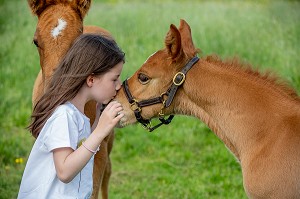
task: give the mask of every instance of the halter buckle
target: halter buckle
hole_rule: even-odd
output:
[[[176,74],[173,79],[173,81],[174,85],[179,86],[185,81],[185,74],[181,72],[180,72],[176,73]],[[179,82],[176,81],[179,80]]]
[[[136,111],[141,112],[141,108],[139,107],[138,102],[137,100],[133,99],[134,102],[130,104],[130,107],[132,111]]]

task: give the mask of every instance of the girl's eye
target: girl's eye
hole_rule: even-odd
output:
[[[140,83],[145,84],[149,82],[150,80],[150,78],[146,75],[142,73],[138,74],[138,79]]]

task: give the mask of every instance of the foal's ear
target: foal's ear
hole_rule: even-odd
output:
[[[71,1],[59,0],[27,0],[28,2],[28,4],[31,10],[34,15],[38,16],[50,5],[55,5],[60,3],[65,4],[69,4],[71,5],[73,9],[77,10],[81,16],[81,18],[84,18],[89,9],[91,4],[91,0],[75,0]]]
[[[84,18],[87,13],[89,9],[91,4],[91,0],[76,0],[71,2],[73,2],[73,7],[77,10],[78,10],[80,14],[82,19]]]
[[[181,37],[181,42],[184,53],[190,57],[192,57],[196,55],[196,53],[200,51],[199,49],[196,49],[193,43],[191,31],[191,29],[189,25],[185,20],[181,19],[180,21],[179,30]]]
[[[180,54],[181,50],[181,39],[180,34],[178,30],[175,25],[171,24],[170,27],[170,29],[165,38],[165,45],[169,54],[172,58],[173,59],[177,58]]]
[[[47,1],[43,0],[27,0],[29,6],[33,14],[39,16],[47,6]]]

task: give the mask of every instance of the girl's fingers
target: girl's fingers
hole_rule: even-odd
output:
[[[123,109],[122,105],[118,102],[114,101],[112,102],[110,102],[107,106],[104,111],[106,112],[106,114],[113,118],[117,117],[119,112],[123,110]]]
[[[119,112],[123,110],[123,108],[122,107],[119,107],[115,108],[112,112],[113,116],[116,117],[121,113]]]
[[[118,115],[114,118],[118,121],[125,115],[123,113],[121,113],[117,114]]]
[[[111,102],[107,105],[105,109],[108,110],[115,104],[119,102],[113,101]]]

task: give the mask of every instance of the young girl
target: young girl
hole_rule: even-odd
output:
[[[74,43],[54,73],[46,92],[37,103],[32,114],[32,121],[28,128],[36,139],[25,168],[20,187],[18,198],[39,199],[51,198],[55,199],[78,198],[89,198],[92,192],[92,185],[93,157],[99,148],[101,142],[109,133],[123,116],[121,103],[115,102],[110,102],[120,88],[121,87],[120,76],[125,59],[125,55],[113,40],[97,35],[87,34],[82,34]],[[105,104],[109,103],[100,115],[100,104],[97,108],[97,116],[91,132],[89,119],[84,114],[84,105],[90,100],[94,100],[101,104]]]

